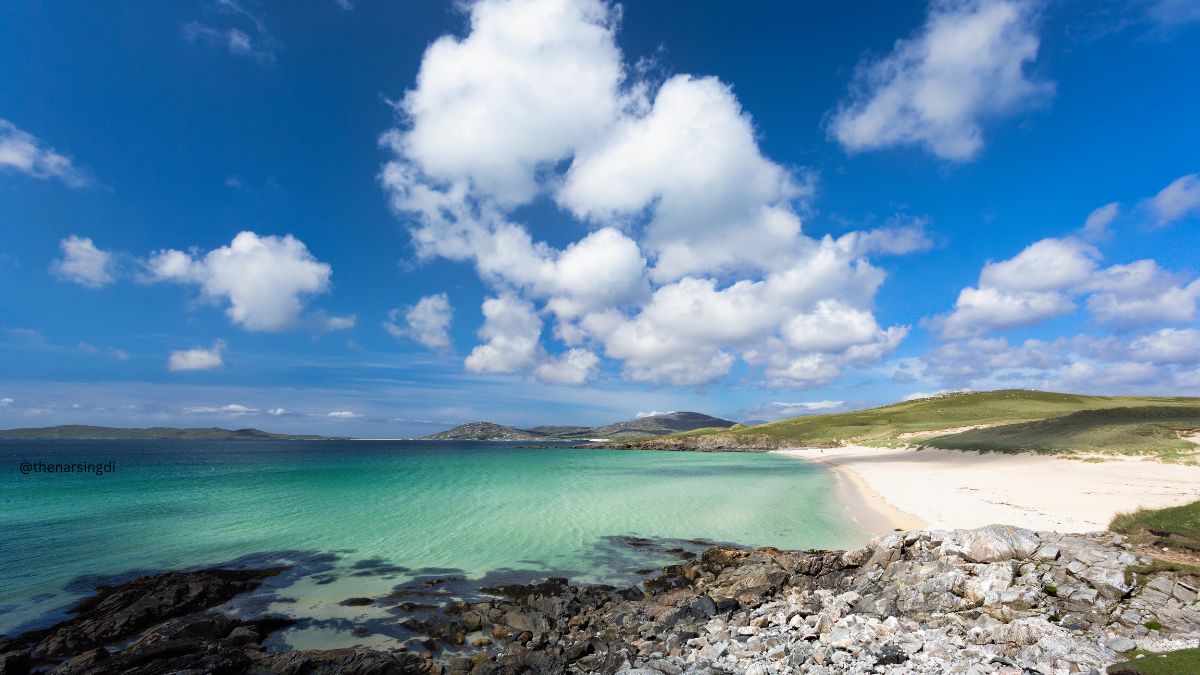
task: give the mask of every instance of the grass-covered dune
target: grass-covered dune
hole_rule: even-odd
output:
[[[1025,390],[951,393],[854,412],[798,417],[750,427],[740,425],[731,429],[700,429],[689,435],[727,435],[732,446],[742,437],[769,435],[795,445],[826,446],[853,444],[880,446],[920,445],[953,449],[994,451],[1175,453],[1179,456],[1200,448],[1182,436],[1200,429],[1200,398],[1176,397],[1088,396]]]
[[[1184,505],[1160,509],[1140,509],[1131,513],[1117,514],[1108,529],[1139,539],[1153,539],[1153,543],[1156,547],[1181,548],[1200,556],[1200,500]]]
[[[984,451],[1013,452],[1031,451],[1085,454],[1089,452],[1136,454],[1158,454],[1166,458],[1186,456],[1200,450],[1200,446],[1183,437],[1200,428],[1200,406],[1147,406],[1123,407],[1079,411],[1050,419],[1002,425],[931,438],[921,442],[926,446],[950,449],[967,448]]]

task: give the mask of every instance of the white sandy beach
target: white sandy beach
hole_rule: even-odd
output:
[[[1164,463],[1122,456],[1100,463],[1030,454],[1002,454],[930,449],[896,449],[849,446],[838,448],[800,448],[775,451],[780,454],[819,463],[837,471],[842,499],[859,524],[874,535],[898,529],[934,528],[939,529],[972,528],[999,522],[1037,530],[1076,532],[1104,530],[1114,514],[1142,507],[1159,508],[1200,500],[1200,467]]]

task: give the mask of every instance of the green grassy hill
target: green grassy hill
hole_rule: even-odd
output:
[[[958,449],[999,451],[1187,453],[1200,447],[1180,438],[1179,430],[1200,429],[1200,398],[1172,397],[1112,397],[1075,395],[1025,390],[1003,390],[997,391],[956,393],[898,403],[863,411],[793,418],[756,426],[697,430],[690,435],[721,433],[729,435],[734,443],[739,435],[768,435],[806,446],[833,446],[853,443],[878,446],[920,445]]]

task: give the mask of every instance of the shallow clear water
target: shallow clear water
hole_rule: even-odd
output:
[[[716,454],[521,448],[514,444],[377,441],[242,442],[144,441],[0,441],[0,635],[35,626],[60,616],[63,607],[105,578],[129,578],[140,572],[204,566],[232,561],[259,565],[283,560],[296,568],[226,609],[247,614],[274,610],[307,619],[280,638],[278,646],[319,647],[357,643],[384,646],[400,637],[384,627],[390,614],[379,607],[344,607],[337,603],[351,596],[380,596],[430,576],[452,576],[474,581],[521,580],[553,573],[581,581],[629,583],[639,568],[652,567],[675,557],[664,549],[697,547],[689,539],[786,548],[837,548],[857,545],[865,538],[836,503],[833,480],[825,471],[802,461],[766,454]],[[20,462],[116,462],[116,472],[107,475],[21,474]],[[631,546],[626,537],[649,537],[654,545]],[[366,624],[371,634],[352,637],[349,628]]]

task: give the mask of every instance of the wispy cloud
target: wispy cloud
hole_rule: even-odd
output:
[[[801,401],[795,402],[777,401],[749,408],[741,412],[740,416],[748,420],[761,420],[772,421],[794,417],[835,412],[846,409],[846,401],[836,400],[818,400],[816,401]]]
[[[96,346],[86,342],[79,342],[79,349],[89,354],[98,355],[106,353],[112,358],[121,361],[127,361],[131,356],[127,351],[110,346],[107,350],[103,350]]]
[[[33,135],[20,129],[7,120],[0,119],[0,170],[16,171],[39,179],[58,179],[68,186],[76,188],[91,184],[91,180],[85,172],[75,166],[71,158],[49,147]]]
[[[1178,177],[1146,202],[1155,219],[1156,225],[1165,226],[1187,217],[1200,215],[1200,174],[1193,174]]]
[[[231,403],[219,407],[201,406],[185,407],[184,412],[191,414],[202,414],[206,415],[217,414],[221,414],[237,416],[255,414],[259,413],[259,409],[246,406],[241,404]]]
[[[204,43],[225,49],[230,55],[248,58],[266,64],[273,63],[282,44],[269,32],[261,15],[251,11],[243,4],[235,0],[216,0],[209,5],[210,13],[219,16],[222,22],[219,26],[206,21],[196,20],[185,23],[182,27],[185,38],[191,43]]]
[[[1190,23],[1200,21],[1200,4],[1192,0],[1150,0],[1147,5],[1146,15],[1160,30],[1171,32],[1178,28]]]
[[[851,87],[851,95],[832,116],[830,132],[848,151],[857,152],[897,146],[918,146],[945,160],[962,161],[973,159],[984,146],[982,124],[986,119],[1004,117],[1047,100],[1054,90],[1053,84],[1030,77],[1025,68],[1036,60],[1040,41],[1036,33],[1038,5],[1031,0],[934,0],[924,27],[913,37],[898,41],[893,52],[883,59],[861,65]]]

